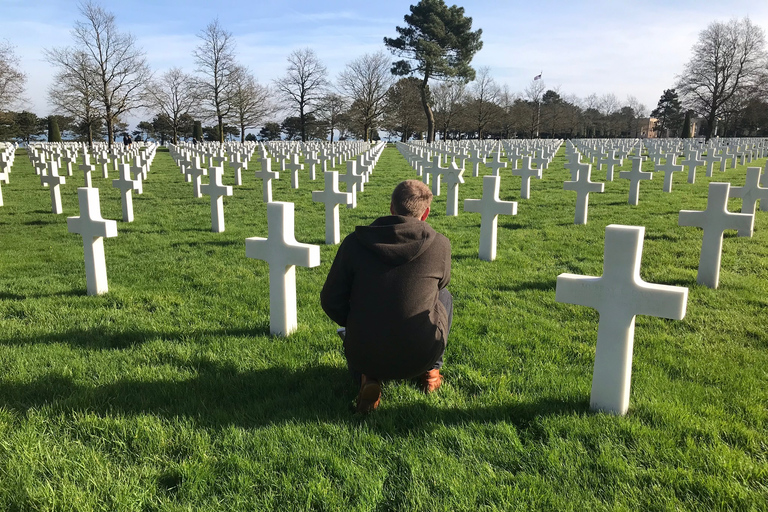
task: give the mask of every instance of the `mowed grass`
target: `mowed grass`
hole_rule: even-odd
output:
[[[719,290],[695,284],[702,230],[677,226],[679,209],[705,209],[708,181],[745,182],[745,165],[687,185],[684,172],[676,175],[672,194],[662,193],[662,174],[641,185],[639,206],[627,205],[628,180],[608,182],[604,194],[590,194],[589,225],[573,225],[575,193],[564,191],[563,149],[540,181],[531,181],[531,199],[519,201],[517,216],[499,217],[497,261],[478,260],[479,213],[445,217],[445,188],[435,200],[429,222],[452,241],[455,315],[444,367],[445,384],[438,393],[426,397],[410,382],[386,382],[380,410],[364,418],[350,411],[356,392],[346,371],[341,343],[319,304],[319,293],[338,247],[324,245],[324,205],[312,202],[310,190],[322,190],[322,178],[312,183],[304,170],[298,191],[290,188],[287,173],[273,183],[274,199],[296,203],[296,240],[321,246],[321,267],[297,269],[299,331],[285,339],[269,336],[268,266],[245,256],[244,238],[268,235],[255,158],[232,196],[224,199],[226,232],[212,234],[209,197],[195,199],[166,150],[160,149],[142,195],[134,197],[135,223],[118,223],[118,238],[104,239],[110,292],[100,297],[86,297],[82,237],[67,232],[66,217],[78,215],[77,188],[84,180],[77,170],[62,188],[64,215],[52,215],[49,191],[41,186],[23,150],[19,151],[0,209],[0,510],[474,510],[768,510],[768,333],[768,214],[758,211],[753,239],[725,235]],[[689,287],[688,314],[682,321],[637,317],[630,412],[624,417],[589,412],[589,397],[599,315],[592,308],[555,303],[556,276],[562,272],[601,275],[605,226],[613,223],[646,226],[641,276],[649,282]],[[341,208],[342,235],[388,212],[390,192],[399,181],[417,176],[393,147],[386,149],[355,209]],[[121,219],[120,193],[96,171],[104,218]],[[503,172],[501,199],[519,200],[520,179]],[[482,180],[467,172],[460,199],[482,197]],[[226,169],[224,184],[234,185],[233,172]],[[594,170],[592,180],[603,180],[606,172]],[[740,209],[740,200],[730,200],[731,212]]]

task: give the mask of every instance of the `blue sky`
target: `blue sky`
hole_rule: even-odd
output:
[[[473,28],[482,28],[484,45],[473,61],[474,67],[488,66],[494,79],[514,92],[521,92],[540,71],[548,88],[559,87],[562,94],[584,97],[592,93],[601,94],[614,93],[622,102],[631,94],[652,110],[665,88],[671,88],[690,55],[699,32],[713,21],[746,16],[768,32],[768,0],[753,0],[581,1],[466,0],[460,3],[473,19]],[[317,1],[209,0],[109,0],[100,4],[115,15],[120,30],[131,32],[145,52],[151,67],[158,74],[175,65],[193,73],[192,49],[198,44],[197,34],[215,17],[236,39],[238,60],[252,71],[260,82],[266,84],[285,73],[287,55],[296,48],[312,47],[334,78],[352,58],[384,48],[382,38],[396,36],[395,29],[415,0],[388,0],[377,2],[338,0]],[[46,98],[53,72],[42,56],[42,50],[71,44],[70,31],[79,14],[76,0],[0,0],[0,37],[13,43],[27,77],[28,109],[42,116],[51,112]],[[142,119],[151,117],[138,112],[133,116]]]

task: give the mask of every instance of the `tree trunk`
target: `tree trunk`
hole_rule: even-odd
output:
[[[716,115],[716,110],[713,106],[710,111],[707,117],[707,123],[708,125],[707,130],[706,141],[709,141],[712,136],[716,136],[716,133],[713,133],[713,129],[715,129]]]
[[[303,105],[300,109],[300,117],[299,115],[300,120],[301,140],[302,142],[306,142],[306,114],[305,116]]]
[[[107,106],[105,118],[107,126],[108,144],[108,148],[111,150],[114,137],[114,132],[113,121],[111,113],[111,109]]]
[[[220,145],[223,145],[224,141],[223,117],[223,116],[219,115],[216,117],[218,118],[219,138]]]
[[[425,73],[424,79],[421,84],[421,89],[420,87],[422,105],[424,109],[427,120],[427,143],[432,143],[434,140],[434,129],[435,125],[433,112],[427,101],[427,88],[429,76],[429,73]]]

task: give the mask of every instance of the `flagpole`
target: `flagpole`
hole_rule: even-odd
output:
[[[537,123],[536,138],[539,139],[540,137],[540,115],[541,99],[539,99],[537,103],[538,105],[537,119]]]

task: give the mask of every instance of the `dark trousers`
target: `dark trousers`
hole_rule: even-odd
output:
[[[446,339],[450,332],[453,315],[453,302],[451,293],[446,288],[440,290],[438,298],[445,308],[447,312],[448,320],[448,333],[446,333]],[[361,382],[362,374],[350,367],[347,367],[355,384],[359,386]],[[442,368],[443,364],[444,348],[443,351],[432,367],[432,369],[438,369]],[[345,329],[341,327],[338,331],[339,336],[344,340],[345,334]]]
[[[448,333],[446,333],[446,340],[449,333],[452,324],[453,310],[453,303],[452,296],[448,290],[445,288],[439,291],[439,299],[445,308],[447,312],[448,316]],[[442,368],[444,351],[443,351],[433,367],[433,369],[438,369]]]

